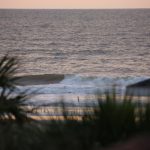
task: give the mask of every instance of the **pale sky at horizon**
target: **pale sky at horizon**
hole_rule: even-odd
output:
[[[48,8],[52,9],[59,8],[61,9],[66,8],[66,9],[71,8],[69,9],[76,8],[112,8],[150,8],[150,0],[0,0],[0,8]]]

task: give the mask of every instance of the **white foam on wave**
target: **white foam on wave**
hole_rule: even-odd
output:
[[[114,77],[116,78],[110,77],[106,77],[88,76],[72,75],[66,75],[64,80],[60,83],[75,85],[86,85],[103,86],[127,86],[134,83],[141,81],[142,81],[149,78],[150,77]]]
[[[148,78],[149,77],[131,77],[117,78],[99,77],[86,76],[74,75],[66,75],[64,81],[63,79],[60,83],[54,84],[42,85],[24,86],[19,86],[20,91],[21,90],[25,90],[30,89],[29,92],[31,93],[33,92],[37,94],[66,94],[70,93],[75,94],[93,94],[96,92],[103,92],[107,90],[113,90],[111,89],[115,87],[118,91],[119,93],[125,90],[126,86],[142,81]]]
[[[125,94],[126,88],[126,86],[142,81],[148,78],[149,77],[132,77],[118,78],[98,77],[85,76],[75,75],[66,75],[64,81],[63,79],[60,83],[54,84],[43,85],[23,86],[18,86],[19,91],[23,91],[27,90],[30,94],[31,93],[35,95],[28,101],[29,104],[40,105],[50,104],[51,103],[58,102],[62,99],[63,99],[68,103],[73,103],[77,105],[79,105],[78,97],[79,98],[80,96],[80,104],[83,103],[89,103],[94,102],[90,100],[94,98],[92,97],[88,102],[88,98],[85,96],[95,96],[95,94],[100,93],[102,94],[107,91],[111,91],[115,86],[116,93],[121,95]],[[71,97],[69,96],[67,95],[71,95]]]

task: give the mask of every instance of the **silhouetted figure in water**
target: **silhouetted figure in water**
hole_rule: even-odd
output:
[[[77,97],[78,99],[78,103],[79,101],[79,96]]]

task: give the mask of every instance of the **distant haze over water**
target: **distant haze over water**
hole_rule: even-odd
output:
[[[18,56],[21,63],[20,74],[24,75],[25,74],[75,74],[93,76],[119,77],[134,76],[150,76],[150,9],[136,10],[0,10],[0,56],[2,56],[8,52],[14,56]]]

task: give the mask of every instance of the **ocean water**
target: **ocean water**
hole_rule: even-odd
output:
[[[18,75],[25,75],[50,74],[64,74],[65,76],[64,80],[57,84],[43,85],[30,86],[31,89],[43,89],[37,94],[61,94],[74,94],[78,95],[92,92],[106,87],[110,87],[116,85],[124,89],[128,84],[137,82],[148,78],[150,74],[150,9],[133,9],[128,10],[0,10],[0,57],[8,53],[12,56],[17,56],[20,60],[21,67],[19,68]],[[29,86],[19,88],[29,88]]]

